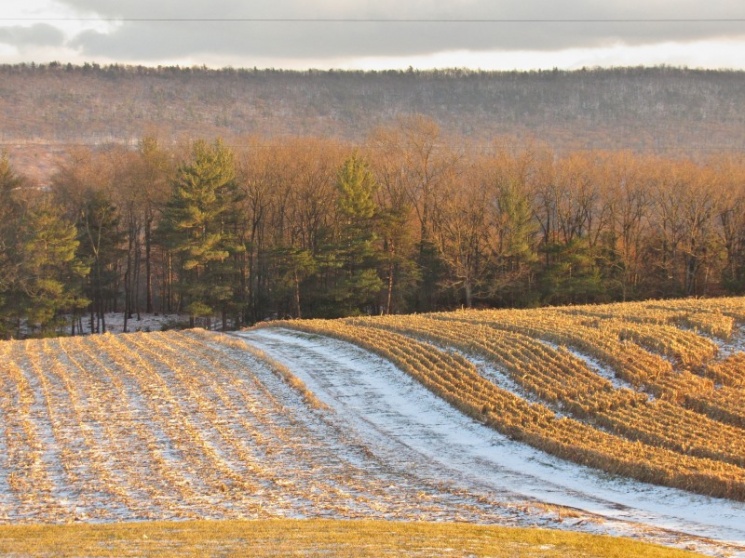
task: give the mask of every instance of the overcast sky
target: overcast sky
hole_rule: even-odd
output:
[[[567,68],[654,65],[745,69],[745,0],[282,0],[4,0],[0,16],[0,63],[35,62],[82,62],[223,67],[381,69],[467,67],[477,69],[512,69]]]

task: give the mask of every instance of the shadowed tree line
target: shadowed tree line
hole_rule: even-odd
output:
[[[182,313],[208,319],[227,329],[278,317],[333,317],[360,314],[420,312],[466,306],[531,306],[741,293],[745,292],[745,158],[721,155],[704,162],[619,152],[577,151],[559,155],[545,147],[470,146],[463,139],[445,137],[433,120],[412,115],[373,132],[362,147],[313,137],[291,139],[281,145],[267,145],[258,137],[227,143],[201,140],[182,145],[162,144],[154,137],[143,137],[137,148],[73,149],[47,188],[36,188],[14,172],[6,157],[0,164],[0,333],[3,337],[81,332],[84,319],[93,331],[106,331],[105,313],[119,310],[131,320],[143,312]]]

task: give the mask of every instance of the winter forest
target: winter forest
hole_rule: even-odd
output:
[[[133,319],[139,313],[181,313],[216,327],[234,328],[274,318],[351,316],[430,311],[463,307],[527,307],[692,296],[745,293],[745,161],[740,156],[719,154],[703,160],[619,151],[579,150],[560,153],[542,145],[488,145],[447,138],[433,119],[414,114],[375,129],[363,144],[309,136],[269,145],[261,137],[165,142],[154,135],[141,138],[135,150],[122,146],[76,148],[55,170],[47,187],[32,187],[5,156],[0,166],[0,334],[5,338],[79,332],[85,319],[93,331],[105,331],[105,312],[118,311]]]

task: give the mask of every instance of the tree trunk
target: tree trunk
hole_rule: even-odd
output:
[[[394,286],[395,262],[395,245],[393,240],[389,240],[389,257],[387,289],[387,292],[385,308],[385,314],[392,314],[392,298]]]
[[[173,295],[172,286],[173,282],[172,257],[170,253],[166,253],[166,258],[165,285],[166,303],[166,309],[168,313],[172,313]]]
[[[151,261],[152,235],[152,217],[148,216],[146,220],[145,229],[145,270],[146,276],[145,280],[146,284],[146,313],[150,314],[153,313],[153,287]]]
[[[134,311],[137,316],[137,320],[141,321],[140,304],[140,269],[141,265],[140,248],[140,243],[139,230],[135,230],[134,253],[134,278],[132,282],[132,292]]]
[[[467,308],[471,309],[473,305],[473,301],[472,286],[470,280],[467,278],[464,282],[464,291],[466,300],[466,304]]]
[[[294,295],[294,299],[296,310],[296,316],[299,320],[301,317],[301,308],[300,287],[300,283],[299,276],[296,269],[294,273],[294,282],[295,286]]]
[[[133,243],[132,234],[132,229],[130,226],[130,232],[129,236],[127,253],[126,268],[124,275],[124,291],[125,295],[124,308],[123,332],[127,333],[128,321],[131,311],[131,279],[132,257],[132,249]]]

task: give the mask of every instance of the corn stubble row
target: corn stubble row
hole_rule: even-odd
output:
[[[693,330],[676,328],[671,325],[685,323],[678,314],[666,310],[661,312],[662,316],[668,315],[669,323],[661,324],[641,323],[628,317],[627,310],[619,316],[610,316],[603,319],[585,317],[590,310],[579,310],[573,312],[562,310],[549,310],[529,312],[486,312],[473,319],[494,329],[515,332],[574,348],[610,367],[618,378],[654,396],[706,414],[715,419],[745,428],[745,409],[736,403],[745,381],[745,370],[737,365],[743,361],[743,353],[739,351],[725,358],[717,358],[718,348],[714,341]],[[723,342],[733,335],[735,317],[744,321],[733,302],[742,299],[723,299],[721,308],[733,308],[731,316],[714,310],[720,310],[713,301],[701,301],[702,307],[714,308],[709,313],[701,310],[688,317],[720,322]],[[467,323],[473,320],[463,313],[457,317],[439,316],[444,320],[453,319]],[[650,309],[642,307],[648,314]]]
[[[745,443],[745,433],[740,429],[697,414],[664,400],[650,402],[646,395],[627,389],[615,389],[612,383],[591,370],[586,363],[562,348],[556,349],[525,335],[512,332],[495,330],[487,326],[459,323],[443,325],[443,321],[421,318],[417,329],[397,329],[412,334],[424,334],[437,343],[454,345],[465,351],[478,353],[505,369],[521,387],[563,412],[625,437],[692,455],[720,460],[742,466],[745,462],[741,449]],[[718,443],[711,442],[715,435]]]
[[[466,413],[509,436],[566,459],[639,480],[737,500],[745,500],[745,424],[742,407],[745,356],[740,350],[719,359],[719,345],[728,342],[745,318],[745,299],[721,299],[708,301],[680,301],[521,311],[465,311],[429,315],[356,318],[339,321],[294,321],[283,324],[299,329],[331,335],[357,344],[392,361],[438,395]],[[532,403],[490,381],[465,357],[473,355],[486,360],[537,400]],[[590,364],[599,363],[630,388],[617,387]]]
[[[310,517],[412,519],[453,519],[456,515],[476,521],[493,521],[513,512],[480,495],[465,495],[438,482],[408,476],[405,468],[394,470],[328,417],[324,405],[288,370],[240,340],[197,330],[190,332],[146,333],[0,342],[0,412],[0,523],[229,518]]]

